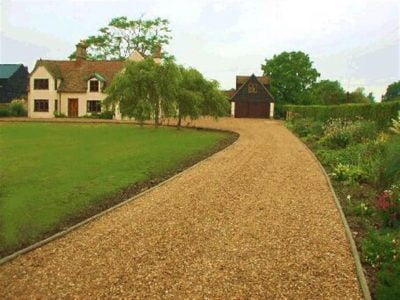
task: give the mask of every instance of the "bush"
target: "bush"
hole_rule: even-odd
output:
[[[360,118],[367,120],[374,120],[379,128],[386,128],[391,126],[391,120],[397,117],[400,106],[400,101],[393,101],[393,102],[369,104],[355,104],[333,105],[326,106],[322,105],[286,105],[285,110],[299,116],[301,118],[309,118],[325,122],[333,118],[340,118],[350,120],[356,120]]]
[[[9,108],[10,116],[18,117],[27,116],[27,111],[24,104],[22,100],[11,101]]]
[[[317,136],[318,137],[322,136],[322,135],[324,131],[322,122],[315,121],[311,119],[297,119],[292,122],[288,123],[288,127],[294,131],[297,135],[301,137],[305,137],[311,135]]]
[[[381,300],[385,300],[400,299],[400,260],[393,263],[389,263],[382,265],[381,269],[377,275],[379,280],[377,287],[376,298]]]
[[[67,116],[63,113],[58,112],[54,112],[54,116],[57,118],[66,118]]]
[[[397,135],[392,137],[385,145],[385,150],[384,148],[382,162],[380,170],[380,183],[381,187],[386,187],[396,182],[400,182],[400,136]]]
[[[377,201],[377,208],[383,221],[386,226],[391,227],[395,227],[400,224],[400,185],[392,185],[390,188],[384,191],[378,196]]]
[[[334,169],[332,173],[330,174],[332,178],[333,178],[339,181],[343,181],[350,184],[359,183],[360,183],[366,180],[367,176],[367,174],[363,171],[361,167],[356,165],[351,165],[343,164],[339,163]]]
[[[370,231],[367,237],[363,240],[361,248],[362,247],[363,261],[375,268],[387,263],[393,263],[400,260],[399,252],[400,250],[400,236],[398,232],[391,231],[383,232],[374,231]]]
[[[6,117],[10,116],[10,112],[8,108],[0,108],[0,117]]]
[[[324,136],[321,140],[321,144],[333,149],[338,148],[343,148],[350,144],[352,138],[351,133],[350,127],[352,124],[351,122],[340,119],[331,119],[325,124],[324,129]]]
[[[101,119],[113,119],[114,113],[113,111],[104,111],[102,112],[97,116]]]

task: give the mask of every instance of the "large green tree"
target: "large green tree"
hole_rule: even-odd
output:
[[[170,60],[166,60],[159,64],[155,63],[150,57],[142,61],[138,62],[130,61],[126,63],[125,69],[115,77],[106,91],[108,95],[104,102],[106,106],[114,108],[118,106],[122,115],[127,117],[134,118],[142,123],[146,120],[154,119],[155,126],[159,127],[161,112],[167,117],[173,116],[175,112],[175,102],[179,81],[179,71],[174,62]]]
[[[328,105],[332,105],[345,103],[346,99],[346,95],[345,91],[341,85],[338,81],[324,80],[314,83],[311,87],[309,93],[309,100],[310,104]]]
[[[126,58],[135,50],[147,56],[153,54],[157,46],[163,46],[169,43],[171,38],[168,20],[160,18],[148,19],[139,18],[134,20],[129,20],[126,16],[113,18],[107,26],[100,28],[97,35],[90,36],[84,41],[88,46],[87,51],[88,59],[95,60],[120,60]],[[68,58],[75,59],[75,51]]]
[[[316,81],[320,75],[317,70],[313,67],[313,64],[308,55],[300,51],[294,52],[283,52],[277,55],[275,55],[270,59],[266,59],[265,64],[261,66],[264,74],[271,77],[271,84],[270,89],[278,104],[303,104],[308,102],[307,93],[309,89]]]
[[[398,82],[394,82],[388,86],[385,94],[384,97],[383,101],[387,101],[400,100],[400,81],[396,81]]]
[[[365,89],[362,87],[358,87],[352,92],[348,93],[346,101],[348,103],[362,103],[366,104],[370,103],[374,103],[374,98],[371,92],[369,95],[366,95],[365,93]]]

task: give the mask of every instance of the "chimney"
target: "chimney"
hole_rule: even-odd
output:
[[[87,56],[86,49],[88,47],[83,39],[76,45],[76,61],[82,61],[86,60]]]
[[[161,59],[161,45],[158,44],[155,48],[153,54],[153,58],[156,59]]]

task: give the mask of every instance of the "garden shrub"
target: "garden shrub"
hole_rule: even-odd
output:
[[[393,231],[386,231],[378,232],[380,231],[371,230],[363,241],[361,247],[362,249],[363,261],[375,268],[387,263],[391,263],[398,262],[400,259],[399,253],[400,249],[400,236],[399,232]]]
[[[14,101],[12,101],[9,106],[9,110],[10,116],[20,117],[25,116],[27,116],[27,111],[23,102],[24,101],[18,100]]]
[[[396,135],[391,138],[386,144],[383,153],[382,162],[380,172],[380,183],[382,187],[386,187],[396,182],[400,182],[400,135]]]
[[[330,174],[332,178],[336,179],[336,180],[345,182],[349,184],[360,183],[366,180],[367,176],[367,174],[363,171],[361,167],[357,165],[353,165],[343,164],[339,163],[333,170],[334,171]]]
[[[391,126],[391,120],[397,117],[400,106],[400,101],[393,101],[393,102],[366,104],[354,104],[332,105],[327,106],[321,105],[286,105],[285,110],[293,113],[301,118],[309,118],[325,122],[333,118],[339,118],[351,120],[356,120],[360,118],[367,120],[371,120],[375,121],[379,128],[386,128]]]
[[[378,196],[377,201],[377,208],[384,223],[388,227],[395,227],[400,225],[400,185],[393,184],[389,189],[384,191]]]
[[[289,124],[290,129],[292,129],[297,135],[301,137],[305,137],[311,135],[318,136],[318,137],[322,136],[322,135],[324,131],[323,126],[323,122],[313,121],[315,120],[310,119],[306,119],[300,118],[302,119],[297,119],[290,123]]]
[[[104,111],[102,112],[97,116],[101,119],[113,119],[114,113],[113,111]]]
[[[324,136],[321,140],[321,143],[326,146],[333,149],[338,148],[343,148],[350,144],[352,138],[351,133],[350,127],[352,123],[350,121],[346,121],[341,119],[331,119],[325,124],[324,129]]]
[[[376,298],[382,300],[387,300],[400,299],[400,261],[396,261],[396,262],[384,264],[381,268],[377,275],[379,280],[378,281],[377,289],[376,294]]]
[[[8,108],[4,107],[5,108],[0,108],[0,117],[6,117],[10,116],[10,112]]]

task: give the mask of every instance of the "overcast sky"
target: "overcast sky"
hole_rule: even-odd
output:
[[[235,76],[251,74],[261,75],[261,65],[265,59],[284,51],[303,51],[309,54],[322,79],[339,80],[345,89],[352,90],[359,86],[365,87],[367,92],[372,91],[379,100],[389,83],[400,80],[400,0],[254,0],[250,1],[242,0],[103,0],[0,0],[1,19],[0,30],[0,63],[23,63],[31,69],[38,58],[55,59],[65,59],[74,50],[74,46],[79,40],[96,33],[99,28],[106,25],[113,17],[124,16],[137,19],[142,14],[150,18],[158,16],[169,19],[173,38],[167,50],[176,57],[178,63],[197,68],[207,77],[218,80],[224,89],[234,88]]]

